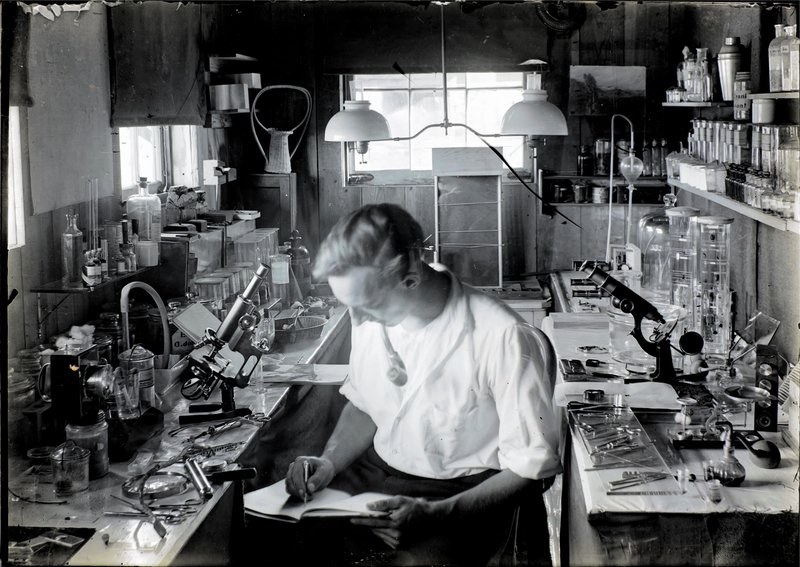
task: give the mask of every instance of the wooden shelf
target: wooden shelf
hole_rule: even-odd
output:
[[[87,294],[102,288],[126,281],[130,279],[152,270],[154,267],[146,267],[127,274],[114,276],[107,280],[93,287],[85,287],[81,285],[71,286],[64,286],[60,280],[43,284],[32,288],[31,291],[37,293],[70,294]]]
[[[543,180],[583,180],[593,182],[608,182],[608,176],[587,176],[564,174],[559,174],[555,175],[549,175],[543,176]],[[633,185],[637,187],[656,187],[666,185],[667,180],[666,176],[657,176],[655,177],[650,176],[646,177],[640,177]],[[616,185],[626,185],[627,181],[622,176],[615,176],[612,181]]]
[[[787,91],[785,92],[757,93],[753,93],[748,95],[748,99],[792,99],[796,100],[800,99],[800,91]]]
[[[723,194],[702,190],[687,184],[674,180],[668,180],[667,183],[674,187],[692,194],[697,195],[723,206],[730,210],[757,221],[761,223],[776,229],[800,234],[800,222],[792,220],[784,219],[765,213],[760,210],[735,200]]]
[[[684,102],[662,102],[662,107],[700,108],[725,107],[732,106],[732,102],[725,101],[719,102],[710,101],[702,102],[695,102],[688,101]]]

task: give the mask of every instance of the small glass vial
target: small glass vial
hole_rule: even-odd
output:
[[[712,478],[706,480],[706,487],[708,500],[713,503],[717,503],[721,502],[722,498],[722,484],[720,480]]]
[[[99,410],[95,413],[91,412],[77,423],[65,425],[66,438],[73,441],[78,446],[90,451],[89,458],[89,479],[96,479],[105,476],[108,472],[109,465],[108,442],[108,426],[103,412]]]
[[[734,119],[740,121],[749,122],[752,116],[751,109],[751,100],[747,97],[751,93],[750,72],[737,72],[735,76],[733,97],[734,105]]]

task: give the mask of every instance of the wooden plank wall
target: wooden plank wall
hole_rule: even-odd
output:
[[[726,6],[632,1],[604,11],[594,4],[585,4],[585,22],[579,30],[565,35],[547,31],[534,13],[535,5],[492,3],[469,14],[448,15],[448,36],[452,67],[517,63],[536,56],[552,63],[545,82],[552,103],[567,109],[570,64],[645,65],[648,69],[648,100],[646,116],[633,117],[639,140],[664,133],[673,148],[685,138],[691,113],[681,111],[665,112],[660,106],[664,89],[671,84],[682,46],[708,46],[714,54],[726,35],[739,35],[749,48],[753,83],[764,89],[765,33],[774,19],[788,18],[786,11],[768,10],[746,5]],[[427,234],[433,232],[433,188],[427,185],[388,188],[342,186],[340,145],[322,141],[325,124],[339,108],[338,76],[326,73],[335,53],[340,63],[358,55],[348,50],[359,43],[357,37],[336,38],[336,11],[346,9],[338,3],[279,2],[275,3],[201,3],[201,34],[206,53],[244,53],[258,58],[264,84],[298,84],[310,89],[315,99],[310,125],[292,164],[298,175],[298,222],[312,253],[337,219],[365,203],[386,200],[403,204],[420,220]],[[603,255],[606,207],[564,207],[585,228],[579,235],[576,228],[539,214],[533,198],[513,183],[504,187],[504,241],[507,251],[506,274],[568,267],[572,259]],[[796,238],[736,219],[736,243],[744,251],[734,272],[734,283],[742,292],[746,312],[786,313],[787,320],[778,333],[782,351],[789,357],[797,357],[797,276],[780,271],[785,251],[797,250]],[[24,289],[56,278],[61,272],[55,263],[64,210],[29,218],[29,244],[22,253],[10,254],[11,283]],[[224,160],[244,173],[260,171],[263,161],[252,140],[248,115],[239,115],[230,129],[206,131],[202,154]],[[569,117],[570,137],[551,139],[540,151],[540,165],[556,171],[574,171],[579,146],[609,133],[608,119]],[[395,18],[390,26],[382,26],[380,40],[369,43],[361,65],[374,64],[377,51],[406,46],[405,55],[417,40],[400,18]],[[438,11],[395,2],[392,14],[422,14],[427,24],[438,23]],[[90,308],[76,300],[75,307],[63,306],[51,320],[54,326],[77,319]],[[22,317],[29,341],[36,334],[31,319],[33,297],[26,291]],[[274,104],[277,114],[296,115],[296,103],[288,99]],[[360,20],[366,27],[382,10],[373,4]],[[102,214],[118,215],[117,200],[102,203]],[[622,230],[624,213],[615,212],[614,231]],[[163,55],[179,66],[182,55],[174,51]],[[349,3],[348,11],[365,9],[363,4]],[[329,41],[339,41],[337,52],[330,51]],[[135,7],[147,11],[150,2]],[[170,34],[165,28],[152,33]],[[10,349],[22,346],[19,340]]]

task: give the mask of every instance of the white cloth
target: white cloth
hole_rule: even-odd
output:
[[[555,376],[545,375],[543,359],[532,328],[502,303],[458,281],[451,273],[451,291],[443,312],[420,331],[408,332],[398,326],[387,329],[391,345],[403,359],[408,375],[408,382],[399,387],[389,381],[390,358],[382,337],[382,324],[368,321],[353,328],[349,377],[340,390],[356,407],[369,415],[378,427],[373,443],[377,453],[391,466],[406,473],[429,478],[445,479],[479,473],[488,469],[508,469],[525,478],[536,479],[548,477],[561,471],[558,448],[560,422],[554,413],[552,399]]]

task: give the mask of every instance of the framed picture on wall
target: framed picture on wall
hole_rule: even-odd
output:
[[[646,92],[646,68],[642,66],[570,66],[569,116],[609,116],[615,113],[622,112],[629,116],[643,116],[645,112]]]

